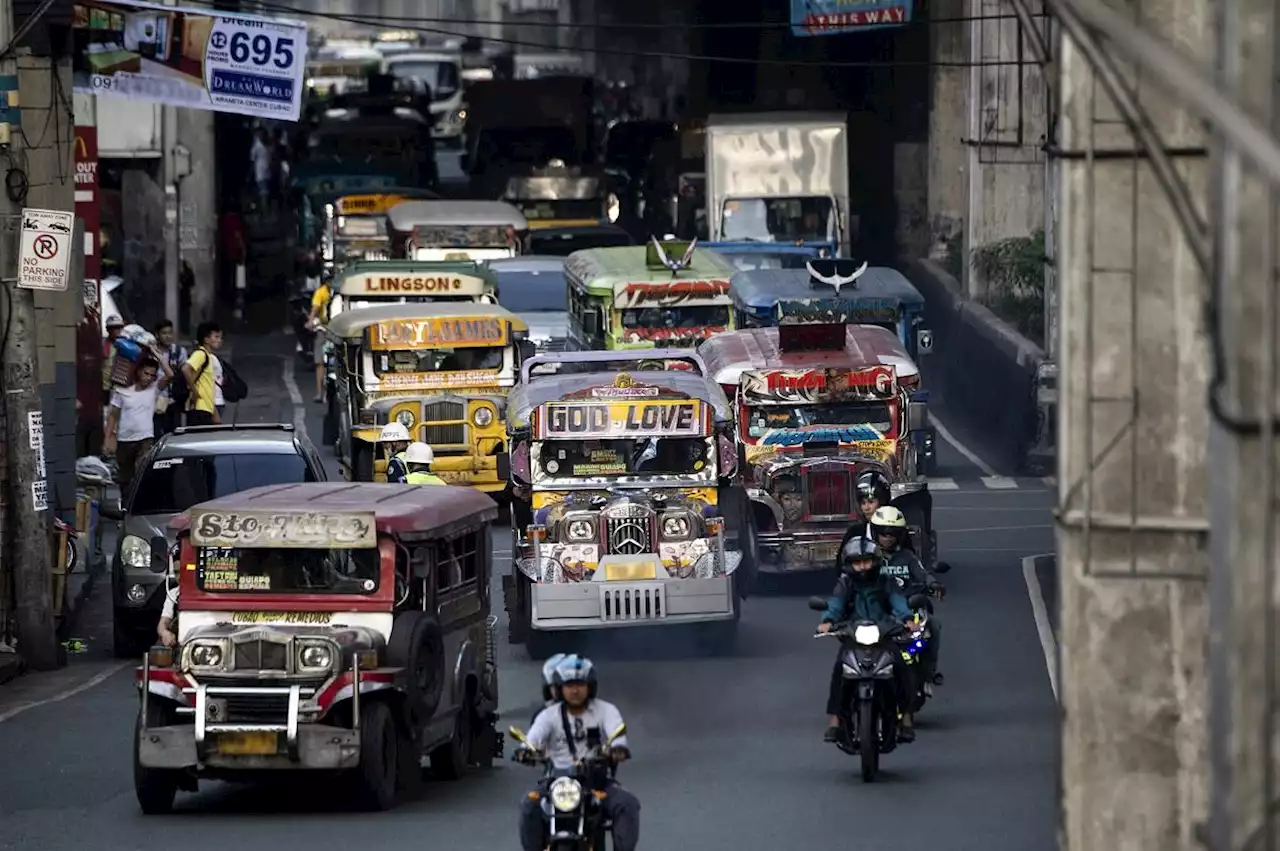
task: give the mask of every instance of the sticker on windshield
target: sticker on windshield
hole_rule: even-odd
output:
[[[266,575],[251,575],[245,576],[241,575],[239,579],[237,590],[242,591],[269,591],[271,587],[270,577]]]
[[[238,558],[232,554],[215,551],[206,551],[201,553],[200,566],[200,573],[197,577],[201,588],[206,591],[236,591],[239,586]]]
[[[153,463],[152,469],[160,470],[169,468],[173,466],[183,464],[185,459],[181,458],[169,459],[159,460]]]
[[[621,463],[616,463],[612,464],[586,464],[573,466],[573,475],[579,476],[598,475],[621,475],[627,472],[626,465]]]

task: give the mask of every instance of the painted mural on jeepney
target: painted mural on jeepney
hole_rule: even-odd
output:
[[[853,300],[835,300],[829,298],[779,301],[774,311],[780,325],[830,324],[897,324],[901,310],[901,302],[895,298],[868,298]]]
[[[696,344],[717,334],[729,330],[727,325],[687,328],[627,329],[622,336],[622,342],[629,343],[650,342],[672,348],[693,348]]]
[[[745,461],[750,465],[759,464],[766,458],[803,445],[807,441],[837,443],[840,449],[862,457],[872,458],[886,465],[891,464],[898,451],[899,444],[897,440],[874,437],[852,440],[855,429],[838,429],[818,427],[811,429],[780,430],[766,433],[757,444],[744,444]],[[878,434],[875,429],[867,428],[867,434]]]
[[[699,303],[722,303],[729,292],[729,280],[700,279],[696,280],[674,280],[670,282],[634,282],[618,287],[615,292],[615,307],[621,309],[631,309],[656,306],[671,307]]]
[[[514,231],[504,226],[485,226],[423,227],[415,228],[412,236],[413,248],[467,248],[490,247],[514,247],[516,243]]]
[[[891,366],[880,365],[859,369],[820,369],[751,371],[742,372],[740,382],[744,401],[747,405],[836,403],[870,399],[885,399],[893,397],[896,391],[896,372]]]

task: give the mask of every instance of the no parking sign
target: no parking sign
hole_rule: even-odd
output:
[[[64,291],[68,288],[71,242],[74,226],[74,214],[70,212],[25,208],[22,213],[21,245],[18,286],[23,288],[56,291]]]

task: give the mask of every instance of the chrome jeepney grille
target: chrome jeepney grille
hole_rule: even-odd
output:
[[[611,510],[605,518],[605,541],[608,554],[631,555],[654,552],[655,514],[644,506],[628,504]]]
[[[285,671],[287,667],[287,645],[281,643],[262,640],[249,640],[234,644],[234,667],[238,670],[258,670]]]
[[[459,445],[467,443],[467,426],[461,423],[453,424],[436,424],[426,423],[421,428],[421,441],[433,446],[444,445]]]
[[[423,421],[428,423],[461,420],[465,418],[465,406],[462,402],[450,401],[437,401],[424,404],[423,411]]]
[[[280,723],[288,716],[289,696],[277,694],[242,694],[227,695],[222,699],[225,703],[225,718],[220,720],[232,723]]]
[[[851,467],[842,469],[807,471],[804,476],[804,484],[808,519],[837,517],[842,518],[850,516],[853,512],[853,479]]]

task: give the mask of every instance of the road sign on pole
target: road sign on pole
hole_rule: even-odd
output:
[[[18,283],[20,288],[59,291],[64,291],[68,288],[71,253],[71,242],[74,230],[74,212],[25,208],[22,214],[21,247]]]

